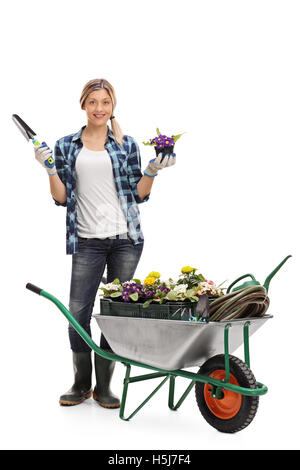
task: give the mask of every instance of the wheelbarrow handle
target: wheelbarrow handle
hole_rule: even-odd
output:
[[[118,360],[123,363],[126,359],[115,354],[98,347],[91,337],[82,326],[75,318],[69,310],[55,297],[53,295],[31,283],[27,283],[26,288],[33,292],[42,296],[53,302],[63,314],[76,331],[88,345],[92,349],[99,355],[107,359],[114,360]]]
[[[29,283],[27,283],[26,286],[26,288],[39,295],[40,295],[40,294],[43,289],[42,289],[38,287],[33,284]]]

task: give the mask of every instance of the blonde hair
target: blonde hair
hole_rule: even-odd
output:
[[[84,109],[85,100],[91,92],[101,89],[105,89],[108,93],[112,101],[112,116],[117,103],[115,91],[113,87],[107,80],[103,79],[93,79],[86,83],[83,89],[81,94],[80,101],[81,109]],[[111,129],[113,134],[117,141],[122,148],[123,142],[123,134],[120,126],[115,117],[111,121]]]

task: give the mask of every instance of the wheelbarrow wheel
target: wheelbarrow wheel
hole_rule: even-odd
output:
[[[212,426],[221,432],[228,433],[234,433],[240,431],[249,425],[255,416],[259,402],[259,396],[247,396],[223,389],[218,396],[211,384],[205,384],[200,382],[196,382],[195,389],[196,400],[201,413],[207,422]],[[257,388],[256,381],[253,373],[245,363],[235,356],[229,355],[230,383],[243,387],[250,388]],[[225,356],[221,354],[213,357],[203,364],[197,373],[199,374],[212,377],[218,380],[224,380],[226,375],[225,372]]]

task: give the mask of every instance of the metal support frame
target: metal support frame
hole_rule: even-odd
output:
[[[167,381],[169,378],[169,386],[168,405],[170,409],[174,411],[178,409],[186,398],[194,386],[196,381],[193,379],[181,397],[174,406],[174,402],[175,382],[176,376],[168,373],[158,373],[139,375],[141,376],[130,377],[131,365],[124,363],[126,368],[125,377],[123,383],[123,390],[121,402],[119,415],[122,420],[128,421],[154,396]],[[159,384],[133,412],[126,418],[125,418],[124,414],[129,384],[146,380],[149,380],[161,377],[165,377]]]
[[[250,369],[250,359],[249,340],[249,331],[250,321],[247,321],[244,325],[243,331],[244,343],[244,361]]]
[[[225,325],[224,332],[224,345],[225,367],[225,382],[229,382],[230,375],[229,356],[229,330],[231,326],[231,323],[229,323]],[[243,332],[244,354],[244,361],[250,369],[250,359],[249,336],[249,331],[250,321],[246,321],[243,327]]]
[[[224,345],[225,365],[225,382],[229,382],[230,377],[230,373],[229,354],[229,329],[231,326],[231,324],[229,323],[225,325],[224,332]]]
[[[126,367],[125,377],[123,383],[123,389],[122,398],[121,402],[119,415],[122,420],[128,421],[149,401],[153,397],[169,378],[169,375],[165,373],[161,373],[145,374],[140,376],[130,377],[131,368],[131,364],[124,364]],[[151,393],[130,415],[126,419],[124,416],[125,406],[126,402],[129,383],[132,383],[157,378],[159,377],[165,377],[163,380]]]

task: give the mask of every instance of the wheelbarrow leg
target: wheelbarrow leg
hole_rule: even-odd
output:
[[[169,374],[164,372],[158,372],[146,374],[140,376],[130,377],[131,365],[127,363],[123,363],[126,367],[126,371],[123,385],[123,389],[122,398],[121,402],[119,415],[122,420],[129,421],[158,391],[169,378]],[[149,380],[156,378],[160,378],[164,377],[163,381],[159,384],[143,402],[137,407],[135,411],[130,414],[127,418],[124,417],[124,413],[127,395],[128,387],[129,383],[140,382],[140,381]]]
[[[174,404],[174,400],[175,384],[175,376],[170,376],[169,379],[170,380],[169,385],[169,390],[168,405],[171,410],[175,410]]]
[[[124,364],[126,367],[126,371],[123,386],[123,390],[121,402],[120,407],[119,417],[123,420],[124,420],[128,421],[129,419],[124,418],[124,412],[126,401],[130,374],[131,368],[130,364]]]
[[[169,377],[170,381],[169,386],[169,392],[168,405],[170,409],[174,411],[178,409],[186,398],[194,386],[196,382],[192,380],[191,382],[179,400],[175,406],[174,403],[175,382],[176,375],[170,375]]]

